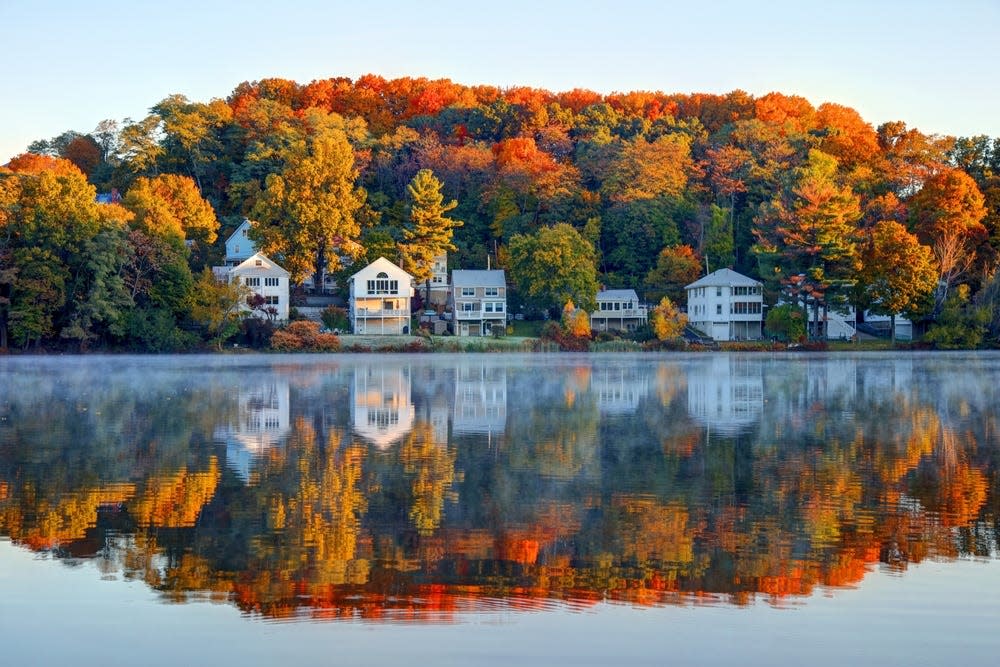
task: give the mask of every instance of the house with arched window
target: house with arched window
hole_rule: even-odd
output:
[[[413,277],[408,273],[382,256],[351,277],[349,288],[349,304],[351,325],[354,334],[410,334],[411,320],[410,304],[413,293]]]

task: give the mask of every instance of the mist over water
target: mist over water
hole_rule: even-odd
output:
[[[25,357],[0,359],[0,534],[21,549],[57,562],[95,564],[98,579],[139,584],[160,602],[216,601],[251,619],[449,625],[495,614],[607,613],[608,601],[638,609],[717,606],[760,615],[760,607],[815,606],[816,593],[839,597],[887,574],[906,578],[921,563],[994,562],[997,554],[998,354],[433,355],[288,355],[133,357]]]

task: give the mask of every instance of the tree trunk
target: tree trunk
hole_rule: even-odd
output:
[[[896,317],[895,313],[890,315],[890,326],[891,344],[894,348],[896,341]]]

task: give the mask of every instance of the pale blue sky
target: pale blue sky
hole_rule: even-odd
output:
[[[1000,136],[1000,0],[834,0],[820,1],[644,0],[507,0],[489,3],[423,0],[383,2],[295,1],[192,2],[0,0],[0,41],[5,59],[0,75],[0,163],[25,149],[32,140],[52,137],[68,129],[90,132],[101,119],[142,118],[156,102],[176,92],[198,101],[226,97],[239,82],[275,76],[307,83],[312,79],[367,74],[448,78],[462,84],[527,85],[558,91],[581,87],[603,92],[635,90],[724,93],[739,88],[758,96],[774,90],[804,96],[816,105],[828,100],[856,108],[870,124],[899,119],[927,133]]]

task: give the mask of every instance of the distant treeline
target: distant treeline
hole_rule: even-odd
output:
[[[527,307],[556,308],[565,295],[586,306],[593,296],[557,290],[525,297],[537,272],[527,265],[550,260],[509,255],[541,230],[564,223],[590,245],[595,281],[610,287],[636,287],[648,302],[684,297],[680,287],[705,271],[727,266],[765,282],[769,303],[783,298],[821,310],[850,302],[862,309],[907,314],[935,330],[939,345],[975,345],[996,335],[994,276],[1000,250],[1000,138],[928,136],[898,120],[873,127],[851,108],[828,102],[814,108],[805,98],[775,92],[757,98],[739,90],[723,95],[634,92],[605,95],[581,89],[558,93],[538,89],[459,85],[452,81],[368,76],[298,83],[279,78],[241,84],[226,98],[196,103],[176,94],[160,101],[143,120],[104,121],[90,133],[70,132],[31,144],[30,153],[71,161],[99,192],[120,192],[129,215],[118,216],[126,242],[125,265],[144,253],[157,258],[147,270],[107,268],[131,285],[123,309],[147,308],[143,326],[206,334],[206,314],[193,319],[183,284],[193,278],[162,275],[182,257],[193,274],[223,258],[222,240],[247,216],[258,222],[255,240],[263,250],[286,261],[294,278],[304,279],[315,267],[339,270],[341,259],[405,255],[411,203],[407,187],[421,170],[431,170],[445,199],[458,201],[448,216],[465,224],[454,229],[450,267],[485,268],[488,260],[505,267]],[[85,291],[97,289],[76,258],[88,243],[110,243],[90,233],[63,242],[37,226],[66,223],[64,209],[36,215],[29,225],[19,193],[36,186],[9,183],[67,170],[21,156],[4,173],[0,288],[3,332],[21,346],[52,339],[145,347],[144,336],[104,324],[101,307],[88,314],[75,312]],[[173,250],[138,248],[151,239],[173,239]],[[53,262],[49,252],[62,264],[51,277],[39,267]],[[39,283],[62,295],[35,295]],[[566,284],[597,284],[574,276],[565,276]],[[167,293],[159,294],[163,279],[174,280]],[[566,252],[580,247],[576,239],[566,239]],[[116,217],[88,209],[87,217]]]

